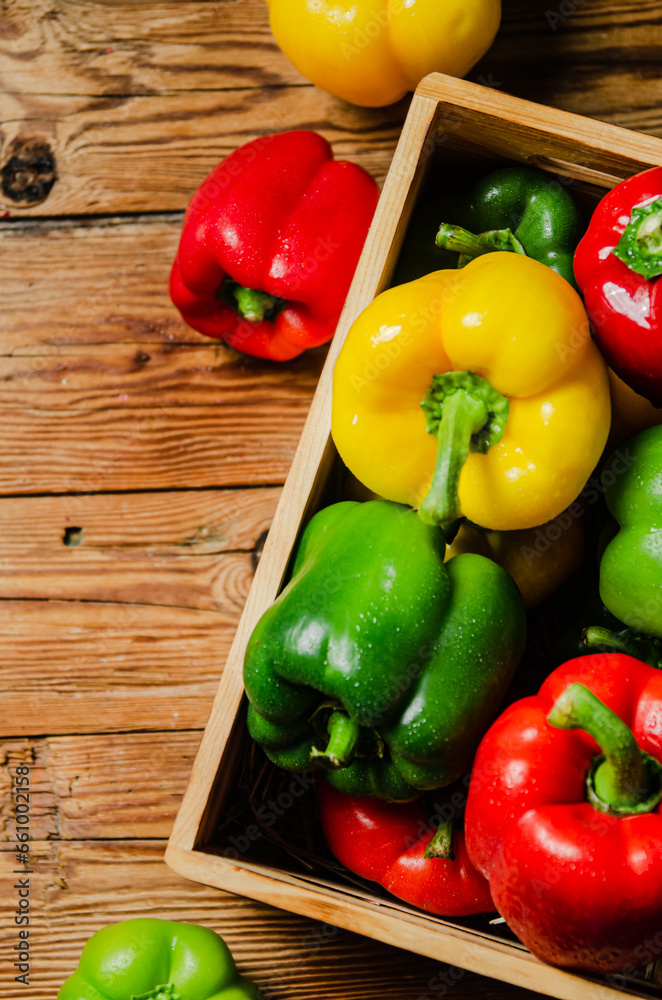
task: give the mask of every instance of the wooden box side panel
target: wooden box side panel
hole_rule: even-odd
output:
[[[328,885],[310,882],[254,865],[249,865],[194,851],[186,852],[170,844],[166,860],[175,870],[186,877],[262,901],[279,908],[338,926],[385,943],[561,1000],[621,1000],[625,996],[647,996],[627,992],[602,980],[581,976],[544,964],[523,948],[396,906],[390,906],[351,896]]]
[[[549,171],[608,188],[636,172],[662,163],[662,139],[552,108],[545,108],[530,102],[440,74],[430,74],[419,86],[416,93],[437,100],[436,141],[440,143],[454,137],[459,148],[467,140],[481,145],[484,150],[501,159],[512,159],[538,166]]]

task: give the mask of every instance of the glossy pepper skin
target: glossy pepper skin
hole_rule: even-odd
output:
[[[652,959],[646,955],[646,941],[662,927],[662,823],[658,793],[662,792],[662,672],[626,655],[608,653],[574,658],[551,672],[537,695],[515,702],[496,720],[481,742],[474,762],[465,817],[466,842],[470,859],[489,880],[495,906],[524,944],[538,957],[554,965],[601,973],[628,972]],[[647,790],[631,768],[634,763],[645,765]],[[624,801],[621,795],[633,796],[633,788],[643,789],[636,803]],[[608,782],[622,766],[620,788]],[[601,748],[607,757],[595,759]]]
[[[522,652],[525,638],[525,616],[519,591],[507,573],[490,560],[470,553],[444,564],[444,532],[422,523],[413,510],[385,501],[358,503],[346,500],[319,511],[307,526],[298,549],[289,584],[256,626],[245,654],[244,679],[249,702],[248,729],[275,764],[292,771],[323,768],[331,785],[347,794],[374,795],[394,801],[409,801],[428,789],[448,784],[467,771],[476,745],[504,696]]]
[[[498,29],[501,15],[500,0],[451,0],[441,5],[435,0],[417,0],[413,3],[384,0],[321,0],[315,4],[300,0],[269,0],[271,30],[281,50],[304,76],[323,90],[357,105],[375,107],[393,103],[415,88],[423,77],[434,70],[460,77],[465,75],[489,48]]]
[[[581,516],[572,516],[566,510],[555,520],[535,528],[499,532],[481,528],[469,522],[463,522],[447,550],[449,558],[465,552],[474,552],[492,559],[504,568],[512,577],[520,590],[526,608],[531,609],[553,594],[582,564],[585,544],[585,525]]]
[[[586,232],[576,250],[574,268],[577,281],[594,328],[594,336],[610,367],[633,389],[657,406],[662,406],[662,286],[657,278],[662,272],[662,167],[656,167],[622,181],[600,201],[593,214]]]
[[[352,872],[364,878],[378,883],[395,896],[427,912],[442,916],[463,916],[492,911],[494,907],[486,880],[474,867],[468,859],[462,831],[452,831],[453,857],[425,857],[426,852],[435,832],[425,808],[420,802],[402,803],[389,803],[379,799],[344,795],[325,783],[317,783],[317,796],[321,825],[328,844],[336,859]]]
[[[238,974],[231,952],[220,936],[207,927],[152,918],[137,918],[104,927],[93,935],[85,945],[76,971],[68,978],[59,991],[57,1000],[259,1000],[258,988]]]
[[[244,353],[278,361],[289,360],[308,348],[323,344],[332,337],[380,194],[376,183],[362,168],[346,161],[334,161],[329,143],[317,133],[302,130],[262,136],[238,148],[217,166],[193,195],[185,216],[179,247],[170,276],[170,296],[186,322],[200,333],[225,340],[230,346]]]
[[[602,453],[609,429],[610,405],[606,365],[590,337],[587,317],[578,294],[555,271],[528,257],[504,251],[478,257],[460,270],[439,271],[383,292],[363,311],[351,327],[336,363],[333,381],[332,432],[339,454],[352,473],[368,488],[382,496],[420,508],[422,516],[445,527],[461,516],[487,529],[508,530],[535,527],[555,518],[578,496]]]
[[[609,611],[627,625],[658,638],[662,637],[662,426],[655,426],[636,435],[623,444],[608,460],[602,473],[606,503],[620,529],[604,550],[600,563],[600,597]]]
[[[492,171],[463,193],[446,195],[422,206],[414,215],[407,232],[399,258],[393,284],[400,284],[436,270],[463,265],[476,256],[499,249],[507,249],[527,255],[558,272],[576,288],[573,270],[573,256],[583,231],[580,213],[570,194],[558,181],[542,171],[530,167],[512,166]]]

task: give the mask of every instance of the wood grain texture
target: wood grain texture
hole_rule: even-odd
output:
[[[332,144],[337,157],[357,162],[381,181],[385,177],[408,101],[383,109],[362,109],[343,103],[311,86],[297,87],[233,90],[230,99],[225,91],[194,91],[184,94],[94,97],[5,94],[0,121],[5,161],[28,139],[43,142],[54,157],[58,178],[46,199],[30,208],[0,195],[0,208],[13,214],[28,215],[166,211],[184,208],[197,187],[218,161],[243,143],[260,135],[297,128],[311,128],[323,134]]]
[[[168,297],[168,277],[181,226],[180,218],[126,222],[112,219],[95,226],[62,223],[39,228],[32,223],[4,226],[6,264],[0,302],[7,330],[0,343],[0,406],[7,431],[0,449],[0,493],[83,492],[284,482],[325,354],[324,348],[306,354],[286,366],[243,356],[186,328]]]
[[[26,353],[56,358],[59,351],[77,345],[109,344],[117,349],[122,343],[203,345],[216,351],[217,363],[237,363],[239,356],[187,327],[168,298],[168,279],[181,231],[182,215],[158,216],[117,219],[62,221],[0,221],[0,232],[3,248],[3,281],[0,290],[0,306],[6,321],[0,346],[2,355]],[[35,369],[46,361],[34,362]],[[94,382],[102,372],[94,372]]]
[[[3,736],[203,728],[238,620],[240,605],[244,595],[238,595],[233,613],[141,605],[48,600],[28,601],[0,601],[0,662],[0,732]]]
[[[308,400],[280,405],[265,398],[260,409],[245,404],[173,408],[169,407],[57,411],[47,409],[19,411],[0,407],[0,421],[5,431],[0,453],[0,494],[21,494],[163,489],[177,488],[183,483],[192,488],[283,483],[292,460],[308,408]]]
[[[127,918],[158,915],[164,918],[205,924],[220,933],[229,944],[241,973],[256,981],[268,1000],[369,1000],[416,998],[439,1000],[451,989],[456,1000],[495,1000],[506,997],[516,1000],[533,1000],[534,994],[489,981],[443,964],[373,942],[320,922],[309,920],[183,880],[168,870],[162,861],[163,841],[123,843],[98,841],[69,843],[36,841],[32,845],[35,872],[30,876],[33,921],[31,927],[32,967],[31,986],[21,988],[20,996],[29,1000],[51,1000],[66,977],[75,969],[84,941],[99,927]],[[6,846],[0,853],[0,954],[5,957],[17,940],[12,918],[16,903],[13,855]],[[15,997],[11,965],[5,960],[0,963],[0,992]]]
[[[52,4],[51,0],[10,0],[4,5],[0,33],[5,40],[0,65],[3,87],[6,91],[45,94],[119,95],[174,91],[214,90],[307,83],[280,51],[271,34],[264,0],[237,0],[221,3],[163,1],[135,3],[125,0],[112,3],[97,2]]]
[[[32,205],[5,200],[5,209],[20,215],[181,209],[215,163],[237,145],[266,131],[311,126],[328,136],[338,154],[356,160],[383,181],[408,101],[383,110],[357,109],[308,86],[279,51],[269,32],[267,6],[260,0],[225,0],[224,5],[184,4],[182,13],[173,2],[110,5],[11,1],[4,16],[4,41],[0,73],[7,91],[0,126],[3,140],[0,167],[7,163],[18,145],[37,139],[47,144],[55,158],[58,179],[44,202]],[[502,27],[491,49],[468,78],[526,98],[662,135],[662,84],[658,70],[662,44],[662,15],[654,0],[576,2],[504,0]]]
[[[276,404],[289,401],[308,403],[316,384],[325,349],[316,349],[285,366],[238,354],[218,342],[208,340],[205,344],[133,344],[118,343],[86,346],[60,344],[43,351],[36,347],[32,352],[0,357],[0,406],[24,410],[44,408],[55,410],[78,410],[180,407],[222,406],[233,405],[261,410],[261,404],[268,398]]]
[[[202,732],[182,731],[60,737],[0,741],[0,840],[11,840],[15,838],[14,807],[11,792],[11,775],[17,766],[27,763],[31,768],[31,835],[34,840],[143,839],[168,838]]]
[[[5,540],[0,557],[0,599],[36,599],[134,603],[215,610],[231,617],[242,607],[252,576],[252,551],[270,525],[278,490],[260,489],[252,490],[48,497],[0,500],[0,532]]]

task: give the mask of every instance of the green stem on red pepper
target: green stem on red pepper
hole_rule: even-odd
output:
[[[662,274],[662,197],[646,205],[634,207],[627,225],[617,245],[612,252],[634,272],[648,279],[652,279]]]
[[[455,860],[455,854],[453,848],[453,817],[442,820],[430,841],[424,853],[424,858],[436,858],[448,860]]]
[[[225,278],[218,291],[216,297],[229,305],[244,319],[254,322],[259,322],[265,319],[272,321],[284,307],[285,301],[260,290],[247,288],[230,278]]]
[[[427,429],[437,440],[437,457],[430,490],[420,506],[419,515],[424,522],[447,528],[461,516],[458,488],[461,471],[470,452],[486,453],[503,436],[509,411],[509,401],[494,389],[488,380],[471,372],[448,372],[435,375],[421,406],[426,417]]]
[[[590,803],[601,812],[623,815],[651,812],[662,799],[662,765],[640,749],[633,734],[625,722],[583,685],[576,683],[570,685],[555,702],[548,716],[548,723],[560,729],[581,729],[594,737],[603,753],[594,759],[587,778],[587,796]]]

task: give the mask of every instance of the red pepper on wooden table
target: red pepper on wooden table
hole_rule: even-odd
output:
[[[595,339],[609,365],[626,384],[657,406],[662,406],[662,285],[658,279],[662,272],[662,167],[654,167],[625,180],[612,189],[596,207],[586,232],[575,251],[574,270],[577,283],[584,297],[586,309],[593,323]]]
[[[317,133],[301,130],[263,136],[238,148],[217,166],[193,195],[185,216],[180,242],[170,279],[170,296],[187,324],[205,335],[224,339],[231,347],[248,354],[279,361],[290,360],[307,348],[323,344],[332,338],[380,193],[374,179],[357,164],[334,160],[329,143]]]
[[[513,703],[496,721],[484,736],[474,761],[465,818],[467,848],[472,862],[488,878],[496,907],[511,928],[534,954],[551,964],[602,973],[629,973],[654,959],[649,947],[652,937],[659,942],[662,929],[662,765],[662,672],[624,654],[594,654],[570,660],[551,673],[537,695]]]
[[[324,781],[316,786],[322,828],[332,853],[346,868],[363,878],[379,883],[395,896],[430,913],[442,916],[463,916],[492,911],[494,907],[486,879],[469,862],[462,832],[451,828],[450,823],[439,826],[437,833],[421,800],[408,803],[391,803],[372,797],[354,797],[338,792]]]

